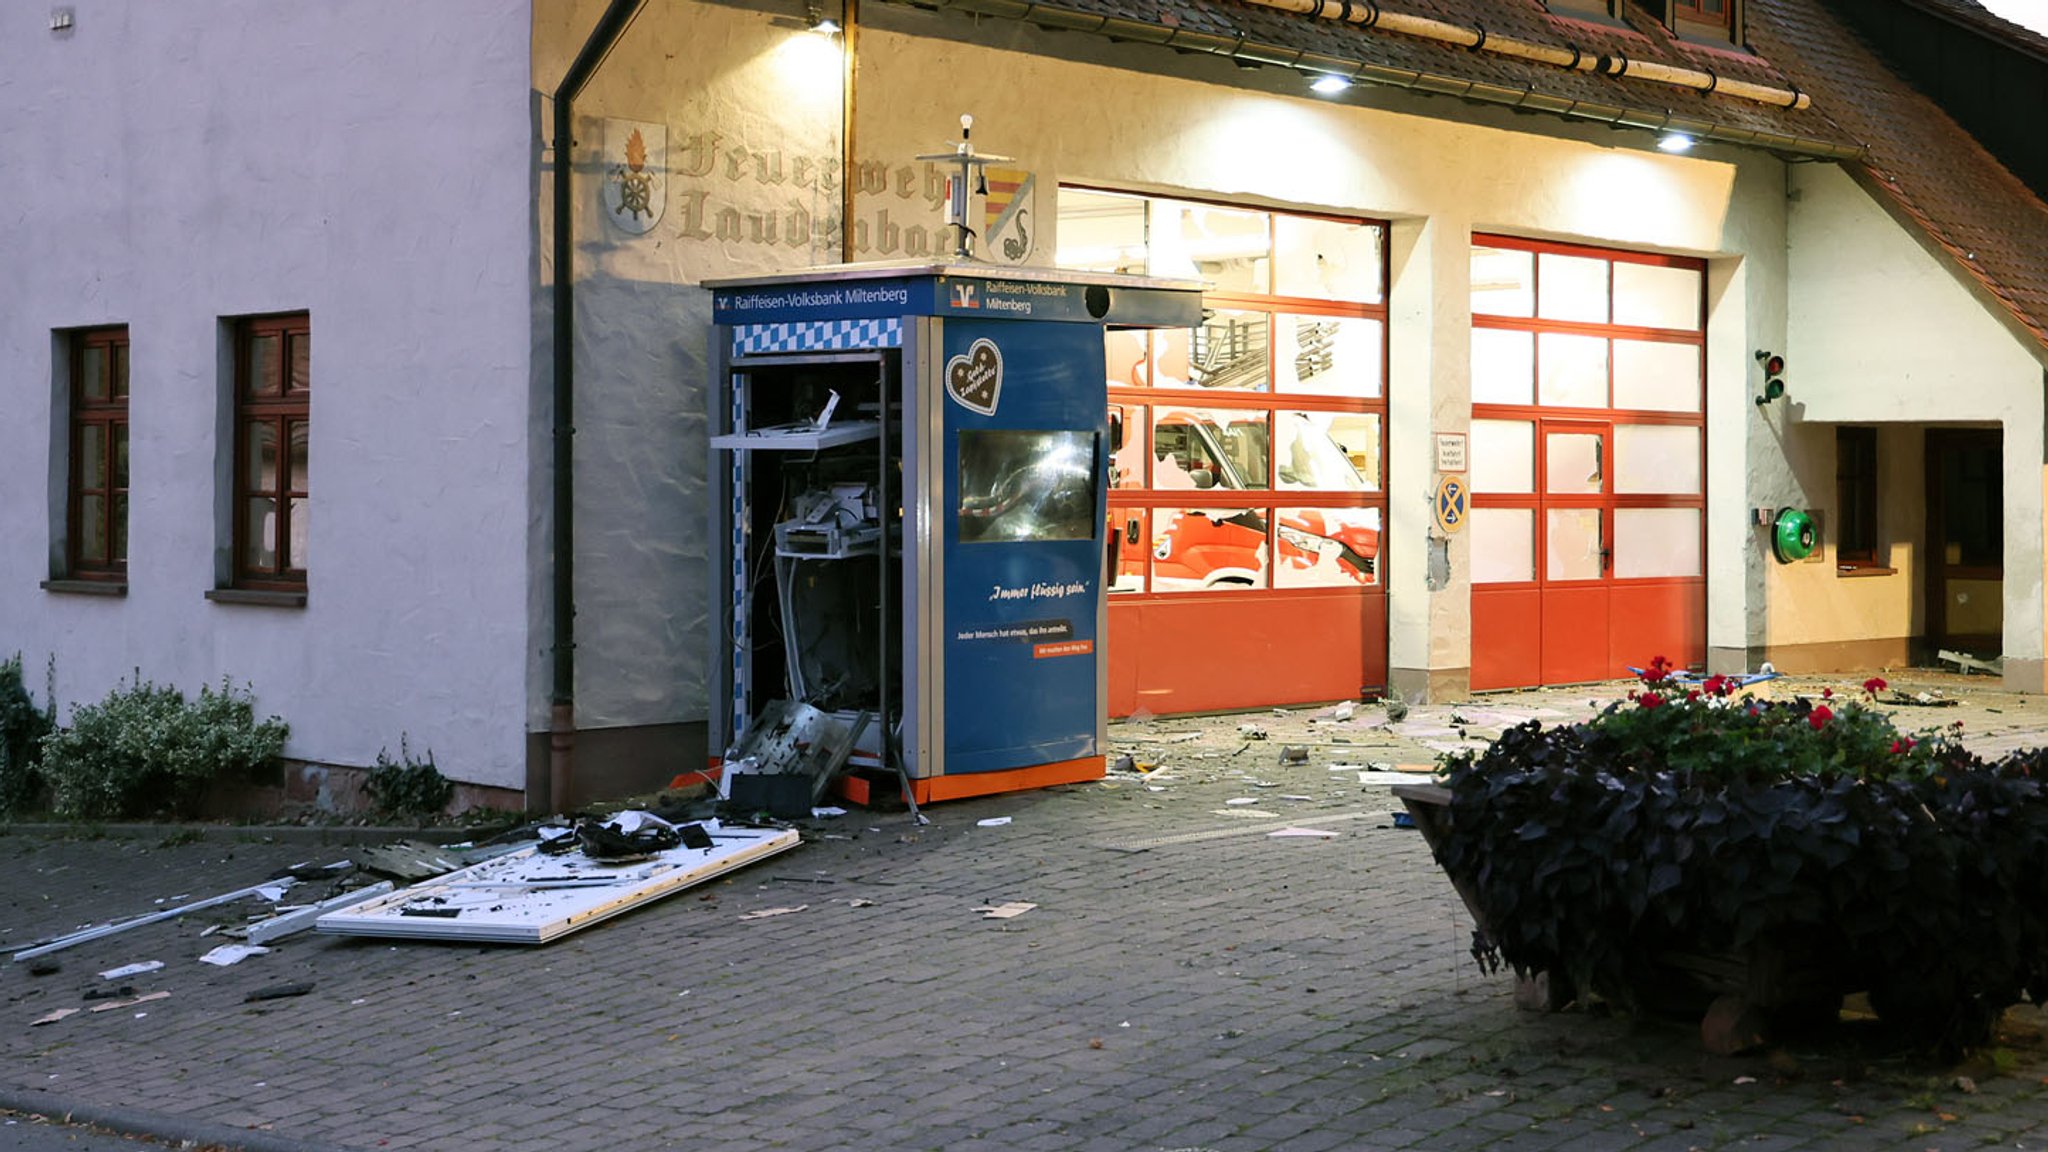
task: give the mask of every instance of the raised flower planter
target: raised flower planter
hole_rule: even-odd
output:
[[[2000,1011],[2021,999],[2048,1000],[2048,799],[2040,783],[2044,754],[2031,750],[1986,764],[1944,732],[1906,736],[1865,700],[1810,699],[1776,702],[1748,699],[1723,678],[1682,685],[1659,659],[1635,692],[1586,723],[1546,728],[1532,722],[1510,730],[1485,751],[1447,758],[1440,786],[1404,786],[1399,793],[1480,926],[1473,950],[1483,964],[1506,963],[1522,980],[1517,997],[1528,1007],[1558,1007],[1585,992],[1633,1009],[1702,1011],[1705,1042],[1722,1052],[1747,1046],[1790,1018],[1831,1017],[1846,993],[1867,992],[1877,1013],[1929,1047],[1952,1050],[1984,1043]],[[1872,701],[1883,682],[1865,685]]]

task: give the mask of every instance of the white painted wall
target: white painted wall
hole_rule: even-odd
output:
[[[2001,317],[1961,283],[1948,258],[1931,255],[1837,166],[1801,165],[1791,171],[1787,403],[1772,406],[1756,451],[1758,474],[1751,491],[1758,506],[1830,507],[1834,504],[1833,425],[1840,423],[1996,423],[2003,428],[2005,520],[2004,651],[2008,659],[2039,660],[2043,655],[2043,380],[2048,354],[2015,334]],[[1751,615],[1752,643],[1787,644],[1910,635],[1919,620],[1918,526],[1892,522],[1901,569],[1896,576],[1838,579],[1831,564],[1767,565],[1767,610]],[[1913,437],[1888,435],[1880,439],[1881,466],[1885,452],[1910,454],[1916,476],[1921,450]],[[1909,500],[1915,520],[1924,501],[1917,491],[1882,492],[1885,501]]]
[[[248,0],[67,0],[76,27],[53,35],[47,4],[0,5],[0,401],[0,649],[22,649],[32,670],[55,652],[59,695],[67,704],[97,699],[132,671],[191,690],[225,676],[253,684],[260,708],[292,723],[291,757],[363,766],[404,732],[454,779],[523,788],[528,616],[527,500],[533,179],[527,7],[490,0],[341,0],[285,5]],[[309,309],[313,336],[309,603],[302,611],[223,605],[202,598],[215,581],[215,479],[221,316]],[[133,359],[130,590],[123,600],[46,593],[53,329],[128,323]]]

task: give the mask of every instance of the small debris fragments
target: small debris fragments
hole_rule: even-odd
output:
[[[1237,730],[1246,741],[1262,741],[1268,738],[1267,732],[1261,726],[1250,723],[1240,723]]]
[[[29,972],[30,976],[44,976],[56,974],[61,970],[61,963],[55,960],[41,957],[30,962]]]
[[[977,826],[982,827],[996,827],[1008,825],[1012,822],[1012,818],[1008,816],[987,818],[977,821]]]
[[[311,992],[315,986],[310,980],[273,985],[253,990],[245,995],[243,1002],[250,1003],[302,996]]]
[[[1269,838],[1291,838],[1324,839],[1336,838],[1341,834],[1335,831],[1298,827],[1287,827],[1268,833]]]
[[[1978,1086],[1972,1077],[1964,1075],[1955,1077],[1952,1085],[1959,1091],[1965,1094],[1974,1095],[1978,1093]]]
[[[975,907],[973,911],[982,912],[984,919],[1006,919],[1013,918],[1034,909],[1038,906],[1034,903],[1013,901],[999,905]]]
[[[1304,764],[1308,762],[1309,756],[1309,751],[1307,747],[1298,745],[1285,745],[1279,750],[1279,762],[1283,764]]]
[[[172,993],[161,990],[130,999],[106,1002],[92,1007],[89,1011],[94,1014],[121,1009],[168,998]]]
[[[1355,703],[1351,701],[1344,701],[1335,706],[1332,716],[1334,720],[1344,721],[1352,719],[1355,713]]]
[[[807,905],[777,907],[757,910],[744,914],[737,918],[742,921],[749,921],[758,920],[797,913],[807,910]]]
[[[152,961],[135,963],[100,972],[99,976],[103,979],[118,979],[126,976],[135,975],[160,970],[165,966],[163,961]]]
[[[270,949],[259,945],[239,944],[223,944],[202,955],[198,960],[202,963],[223,967],[233,965],[250,956],[269,953]]]
[[[31,1026],[41,1026],[58,1022],[81,1011],[77,1008],[59,1008],[31,1021]]]

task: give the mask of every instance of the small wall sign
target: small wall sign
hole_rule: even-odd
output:
[[[1436,470],[1441,473],[1464,473],[1467,469],[1467,435],[1462,433],[1435,433]]]

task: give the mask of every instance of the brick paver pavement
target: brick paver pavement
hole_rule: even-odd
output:
[[[1579,714],[1588,692],[1489,697],[1457,709],[1418,709],[1391,731],[1375,706],[1344,722],[1316,712],[1132,723],[1112,729],[1117,744],[1156,775],[936,806],[921,829],[897,811],[818,821],[799,850],[539,949],[296,936],[232,968],[200,966],[202,918],[154,925],[64,951],[53,976],[0,964],[0,1088],[241,1127],[348,1149],[917,1149],[1087,1152],[1372,1149],[1945,1149],[2048,1146],[2048,1057],[2038,1013],[2014,1011],[1999,1049],[1953,1068],[1877,1048],[1859,1030],[1735,1059],[1706,1056],[1690,1026],[1581,1011],[1545,1016],[1515,1010],[1508,975],[1482,975],[1467,954],[1471,922],[1415,832],[1393,827],[1387,794],[1330,765],[1417,758],[1421,742],[1481,737],[1524,714]],[[230,892],[289,864],[341,854],[215,829],[200,843],[0,837],[0,947],[150,909],[157,898]],[[1929,677],[1972,704],[1929,717],[1964,716],[1984,741],[2014,743],[2048,727],[2048,704]],[[50,1008],[78,1005],[100,969],[151,958],[167,967],[130,981],[169,998],[30,1028]],[[315,985],[308,996],[244,1004],[248,990],[299,979]],[[975,908],[1012,900],[1039,906],[1014,920],[983,920]],[[1284,825],[1337,831],[1333,839],[1273,838]],[[803,912],[743,922],[743,912],[798,904]],[[1308,746],[1307,763],[1280,764],[1286,743]]]

